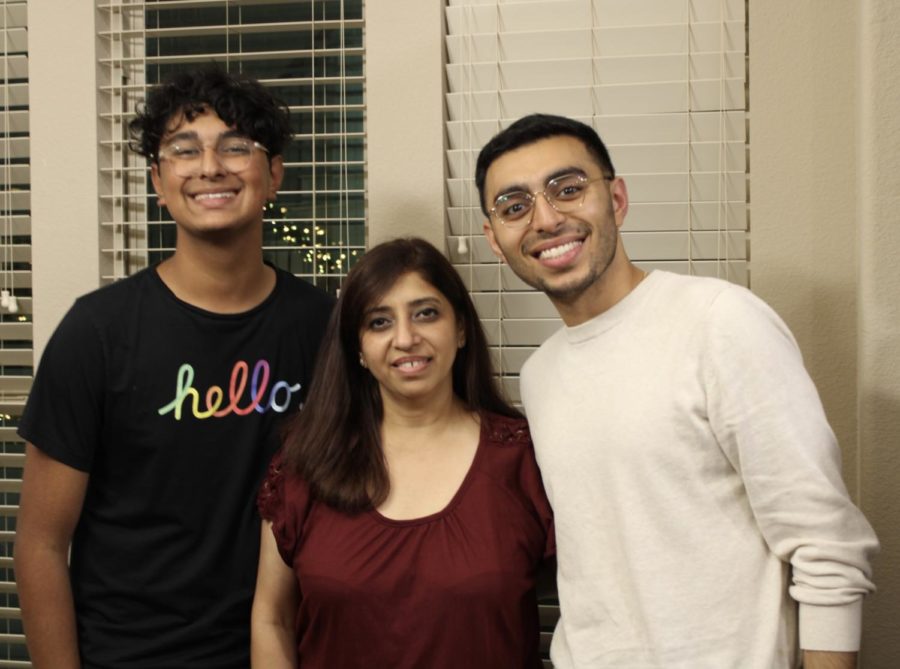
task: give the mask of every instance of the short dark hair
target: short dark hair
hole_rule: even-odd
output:
[[[474,305],[460,276],[440,251],[422,238],[402,238],[376,245],[358,261],[346,278],[327,330],[304,408],[287,428],[284,443],[284,460],[287,467],[305,481],[314,497],[340,510],[352,513],[376,507],[386,499],[390,486],[381,446],[380,435],[383,407],[377,380],[359,364],[360,336],[366,312],[404,275],[415,272],[440,292],[452,306],[465,334],[465,345],[457,351],[451,372],[454,392],[469,409],[483,416],[488,412],[514,417],[522,415],[505,401],[494,378],[487,341]]]
[[[137,106],[135,118],[129,122],[130,149],[155,162],[162,139],[172,119],[182,114],[189,122],[208,109],[214,111],[224,123],[265,147],[270,157],[282,154],[292,135],[288,107],[255,79],[238,74],[230,74],[220,66],[213,63],[195,69],[177,72],[149,90],[145,101]]]
[[[489,216],[488,208],[485,202],[485,184],[487,172],[492,163],[505,153],[546,138],[557,136],[571,136],[581,141],[607,176],[615,178],[615,170],[606,146],[597,133],[592,127],[576,120],[561,116],[545,114],[532,114],[521,118],[494,136],[480,151],[476,164],[475,179],[478,190],[481,209],[485,216]]]

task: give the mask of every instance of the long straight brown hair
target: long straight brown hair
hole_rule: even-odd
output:
[[[314,497],[340,510],[352,513],[375,507],[386,499],[390,485],[381,445],[380,432],[383,409],[378,383],[370,373],[359,364],[360,342],[364,313],[389,291],[400,277],[413,272],[440,291],[452,306],[465,332],[465,345],[458,351],[452,367],[453,390],[469,409],[482,415],[488,412],[514,417],[522,415],[503,398],[494,377],[486,339],[476,310],[461,278],[446,258],[431,244],[419,238],[402,238],[383,243],[372,248],[358,261],[346,278],[328,327],[304,407],[290,424],[284,437],[284,457],[287,468],[303,478]]]

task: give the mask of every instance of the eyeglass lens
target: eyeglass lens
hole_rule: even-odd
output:
[[[203,158],[205,151],[204,145],[198,141],[184,140],[167,145],[160,150],[160,157],[170,162],[176,175],[184,177],[198,175],[202,170]],[[259,147],[252,141],[242,137],[227,137],[220,140],[215,147],[216,158],[224,169],[233,173],[245,170],[250,164],[254,150]]]
[[[579,174],[573,174],[559,177],[548,182],[545,189],[534,194],[523,191],[517,191],[500,196],[495,202],[494,212],[504,225],[523,225],[527,224],[534,209],[536,196],[543,195],[549,204],[562,213],[575,210],[582,204],[589,181],[583,176]]]

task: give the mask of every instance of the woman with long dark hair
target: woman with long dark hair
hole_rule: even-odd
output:
[[[486,340],[473,304],[459,275],[437,249],[421,239],[398,239],[372,248],[349,273],[331,320],[305,406],[292,425],[259,495],[259,506],[263,519],[261,555],[252,626],[254,667],[342,668],[347,667],[457,669],[540,668],[535,576],[542,561],[554,552],[552,521],[524,418],[502,398],[494,379]]]

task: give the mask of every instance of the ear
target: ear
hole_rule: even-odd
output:
[[[273,157],[269,160],[270,182],[267,197],[270,200],[275,200],[278,191],[283,181],[285,169],[284,166],[284,160],[281,154]]]
[[[465,323],[461,321],[458,326],[457,337],[457,348],[462,349],[466,344],[466,340]]]
[[[628,211],[629,205],[629,199],[626,184],[622,178],[618,177],[610,184],[610,190],[612,206],[615,219],[616,227],[621,228]]]
[[[159,173],[159,164],[155,161],[151,163],[151,179],[153,187],[158,197],[158,206],[165,206],[166,204],[165,198],[163,192],[161,179]]]
[[[504,254],[495,237],[493,228],[489,219],[485,219],[483,226],[483,230],[486,237],[493,252],[499,259],[502,263],[506,263],[507,261]]]

